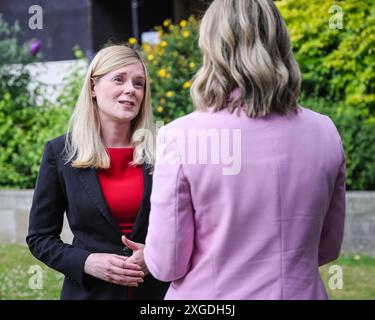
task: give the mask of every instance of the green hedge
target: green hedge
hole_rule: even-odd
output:
[[[31,76],[25,65],[29,63],[38,61],[40,57],[36,52],[31,50],[31,42],[20,45],[15,38],[20,31],[17,23],[11,26],[5,23],[0,14],[0,143],[0,188],[33,188],[41,159],[42,150],[46,141],[64,132],[71,109],[50,104],[46,98],[40,100],[40,97],[45,95],[43,86],[39,85],[30,88]],[[35,84],[35,78],[32,83]]]
[[[373,0],[322,1],[318,0],[284,0],[276,2],[287,24],[292,40],[294,52],[303,74],[303,81],[302,88],[306,95],[320,96],[332,101],[343,101],[346,105],[369,110],[375,116],[375,27],[375,9]],[[342,14],[342,29],[335,29],[330,26],[330,22],[335,24],[340,13],[336,10],[329,12],[330,8],[334,9],[333,5],[339,6]]]
[[[335,124],[341,136],[343,142],[346,158],[347,175],[346,180],[348,190],[375,190],[375,117],[370,116],[366,113],[354,107],[349,107],[342,103],[333,103],[322,98],[302,98],[302,105],[315,111],[329,116]]]
[[[152,94],[152,104],[154,109],[155,119],[163,121],[167,123],[194,110],[190,97],[189,91],[191,83],[191,79],[198,69],[201,63],[201,55],[198,49],[198,23],[193,16],[187,20],[182,20],[179,24],[173,25],[170,20],[164,21],[163,26],[156,27],[160,37],[160,43],[153,47],[147,44],[142,45],[142,52],[150,73]]]
[[[48,105],[44,106],[27,106],[23,108],[17,108],[18,99],[7,92],[0,101],[0,143],[1,147],[0,158],[0,188],[34,188],[35,180],[38,171],[42,153],[45,142],[63,133],[67,123],[71,109]]]

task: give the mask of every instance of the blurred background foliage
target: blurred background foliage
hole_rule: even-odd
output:
[[[286,22],[292,39],[293,49],[303,74],[302,90],[308,95],[323,97],[330,101],[337,101],[344,102],[346,106],[360,108],[366,116],[368,112],[375,116],[375,74],[374,70],[375,64],[375,8],[373,0],[343,1],[319,1],[286,0],[277,2],[279,8]],[[342,15],[342,29],[336,28],[340,11]],[[338,6],[339,11],[335,9],[334,5]]]
[[[156,119],[161,120],[167,123],[192,111],[193,107],[190,97],[190,93],[191,79],[200,66],[202,58],[198,46],[198,22],[193,16],[187,20],[183,20],[178,24],[174,24],[169,20],[164,21],[163,25],[155,28],[159,35],[160,43],[152,47],[148,44],[143,44],[141,48],[144,58],[148,66],[151,80],[152,96],[152,102]]]
[[[39,43],[35,40],[21,45],[16,41],[16,35],[20,31],[17,24],[10,26],[0,16],[0,150],[0,188],[33,188],[38,170],[44,143],[53,136],[64,131],[65,125],[71,111],[49,104],[44,92],[44,87],[31,77],[29,70],[24,66],[28,64],[39,61],[40,57],[37,52]]]
[[[300,100],[301,105],[327,115],[334,121],[342,137],[347,161],[347,190],[375,190],[375,96],[374,91],[375,81],[374,60],[375,28],[375,10],[372,0],[324,2],[317,0],[310,1],[300,0],[283,0],[276,3],[286,21],[293,43],[293,49],[303,75],[302,92]],[[37,103],[36,93],[25,89],[29,80],[25,68],[21,68],[26,74],[15,78],[11,81],[1,81],[0,88],[0,188],[33,188],[44,144],[48,140],[64,132],[71,112],[77,99],[85,70],[75,68],[67,75],[65,88],[56,103],[50,103],[46,97]],[[192,77],[201,65],[201,56],[198,46],[198,31],[199,23],[193,16],[174,25],[169,19],[155,29],[159,35],[160,43],[152,46],[148,44],[139,45],[134,38],[129,38],[129,45],[137,49],[143,56],[148,66],[151,80],[153,110],[156,119],[167,123],[192,111],[193,107],[189,92]],[[4,61],[3,57],[14,51],[13,57],[25,57],[16,62],[22,65],[33,61],[38,58],[25,49],[21,53],[10,32],[5,40],[0,40],[0,69]],[[330,11],[337,4],[342,11],[342,29],[334,28],[337,24],[339,11]],[[77,59],[88,60],[79,49],[74,48]],[[0,33],[11,28],[4,25],[0,18]],[[38,94],[43,97],[43,86],[37,86]],[[5,50],[6,46],[15,48],[9,51]],[[21,79],[26,79],[21,86]]]

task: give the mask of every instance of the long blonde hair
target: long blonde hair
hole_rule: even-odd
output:
[[[205,13],[200,25],[199,46],[203,55],[203,64],[193,79],[193,83],[190,91],[195,107],[199,110],[206,110],[208,106],[214,107],[214,111],[227,107],[231,113],[241,105],[249,117],[261,117],[273,112],[283,115],[298,109],[297,100],[299,96],[301,77],[299,68],[292,52],[290,40],[286,26],[277,8],[271,0],[215,0]],[[239,88],[240,95],[230,100],[230,94],[234,88]]]
[[[121,67],[138,62],[142,63],[146,77],[145,91],[144,98],[139,113],[136,118],[132,120],[130,129],[131,143],[134,148],[133,164],[138,165],[143,163],[154,164],[155,133],[151,105],[151,97],[148,71],[142,58],[136,51],[124,45],[112,45],[99,51],[91,62],[85,77],[75,109],[70,119],[65,144],[66,162],[71,162],[72,167],[79,168],[87,168],[106,169],[110,167],[110,160],[102,140],[98,108],[95,100],[92,96],[91,79],[102,76]]]

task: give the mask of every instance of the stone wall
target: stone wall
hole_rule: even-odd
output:
[[[0,190],[0,243],[17,243],[26,245],[25,239],[27,234],[29,213],[31,207],[33,192],[33,190]],[[71,244],[72,239],[73,237],[65,217],[63,229],[61,236],[64,242]]]
[[[360,253],[375,256],[375,192],[347,192],[347,211],[343,251],[347,253]],[[19,191],[9,190],[0,190],[0,243],[15,243],[24,244],[28,226],[28,216],[32,200],[33,190],[25,190]],[[62,235],[62,239],[66,242],[71,243],[72,237],[67,221],[65,221]]]

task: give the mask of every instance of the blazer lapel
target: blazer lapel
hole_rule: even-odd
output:
[[[139,210],[131,233],[129,236],[130,239],[136,242],[140,242],[144,243],[144,240],[147,232],[149,216],[150,208],[150,198],[152,186],[152,175],[150,174],[152,169],[146,165],[142,163],[143,179],[143,193],[141,206]]]
[[[96,170],[92,168],[88,168],[84,169],[76,169],[78,173],[78,177],[83,186],[83,187],[99,211],[113,228],[120,236],[122,235],[121,231],[116,221],[111,214],[107,204],[104,198],[97,175]]]

